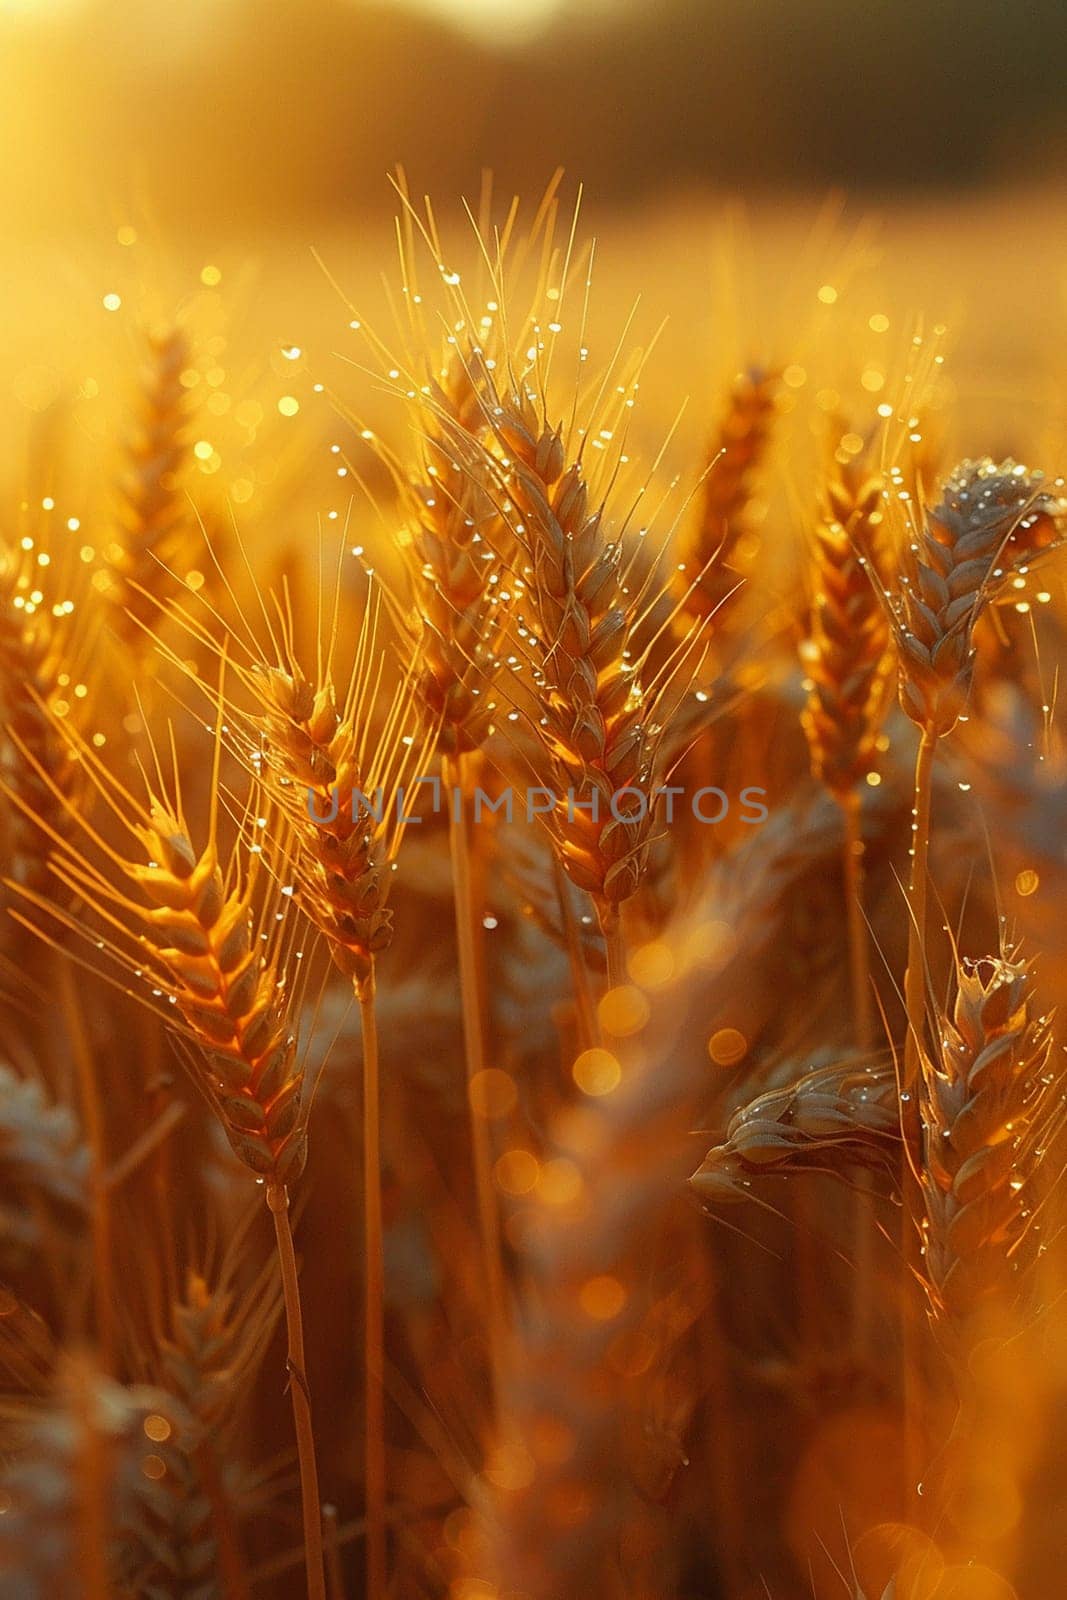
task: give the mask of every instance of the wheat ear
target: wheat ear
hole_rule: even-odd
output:
[[[811,542],[815,589],[807,636],[801,651],[809,685],[802,721],[814,770],[840,805],[846,824],[843,861],[857,1047],[867,1050],[873,1046],[869,946],[863,911],[863,875],[859,785],[877,764],[877,743],[888,699],[888,624],[865,563],[877,545],[882,516],[881,478],[868,470],[862,458],[842,461],[835,455],[823,484],[820,507]]]
[[[743,1198],[751,1189],[753,1178],[816,1171],[844,1175],[850,1170],[895,1171],[899,1163],[899,1118],[896,1075],[892,1064],[868,1065],[855,1061],[817,1068],[782,1087],[762,1093],[731,1116],[723,1143],[711,1149],[689,1182],[705,1201],[714,1202]]]
[[[9,824],[12,836],[8,853],[9,873],[17,882],[39,890],[47,880],[48,834],[70,832],[70,807],[77,789],[77,769],[66,740],[56,733],[55,706],[65,698],[60,680],[66,660],[66,641],[61,637],[56,619],[36,588],[39,571],[7,551],[0,569],[0,697],[6,729],[0,775],[12,802]]]
[[[306,1109],[296,1038],[289,1025],[282,950],[261,944],[253,901],[257,877],[253,855],[244,871],[237,857],[224,874],[213,830],[203,850],[195,849],[182,813],[161,796],[152,796],[143,821],[131,824],[145,854],[143,862],[109,851],[111,863],[140,897],[134,900],[86,862],[58,857],[52,865],[57,876],[114,924],[117,914],[134,931],[148,971],[161,977],[190,1038],[200,1047],[194,1067],[240,1161],[256,1175],[283,1184],[300,1176],[306,1156]]]
[[[1024,962],[992,957],[977,960],[957,959],[952,1015],[938,1017],[931,1031],[939,1047],[924,1058],[922,1076],[924,1239],[925,1276],[935,1325],[957,1340],[980,1329],[986,1307],[1014,1303],[1026,1268],[1038,1248],[1032,1223],[1037,1209],[1036,1176],[1054,1117],[1053,1080],[1047,1070],[1052,1043],[1048,1018],[1034,1015],[1031,974]]]
[[[953,1428],[931,1467],[935,1506],[964,1536],[971,1560],[985,1535],[983,1442],[996,1447],[1003,1436],[1004,1379],[1013,1362],[1012,1345],[1026,1324],[1030,1271],[1039,1255],[1042,1202],[1039,1179],[1042,1158],[1062,1120],[1062,1106],[1050,1066],[1052,1039],[1049,1018],[1036,1013],[1031,972],[1022,961],[1003,956],[973,960],[955,958],[954,993],[947,1015],[938,1008],[929,1031],[937,1046],[922,1059],[922,1265],[932,1326],[954,1379],[958,1409]],[[979,1350],[984,1353],[980,1378],[976,1364]]]
[[[410,577],[414,609],[410,627],[418,662],[417,695],[435,729],[439,750],[456,758],[482,747],[494,712],[490,696],[497,665],[495,651],[503,630],[503,609],[494,591],[501,573],[495,550],[500,522],[485,474],[457,458],[457,438],[481,438],[485,432],[477,376],[454,352],[438,377],[429,384],[429,396],[419,396],[414,422],[422,444],[415,467],[399,475],[406,504]]]
[[[519,551],[521,600],[516,626],[529,666],[535,707],[529,719],[540,756],[539,777],[556,804],[544,815],[561,862],[572,881],[592,895],[606,937],[610,982],[623,981],[619,909],[640,887],[656,828],[657,794],[665,775],[665,732],[679,681],[684,680],[700,628],[691,630],[665,667],[653,676],[638,640],[655,578],[631,588],[632,568],[624,553],[621,529],[608,521],[605,506],[594,501],[580,449],[569,453],[566,430],[547,421],[544,397],[522,385],[489,396],[489,422],[505,462],[499,469],[504,516]]]
[[[729,389],[724,412],[708,451],[708,467],[696,522],[689,535],[684,559],[685,587],[678,587],[684,613],[709,620],[717,632],[727,625],[732,603],[741,588],[743,575],[736,566],[743,540],[750,527],[749,513],[757,476],[765,460],[779,409],[781,381],[779,372],[755,366],[737,375]]]
[[[126,647],[136,655],[143,654],[150,640],[148,626],[157,622],[169,582],[166,569],[173,561],[189,519],[181,481],[189,457],[189,399],[181,378],[192,356],[186,334],[175,325],[146,334],[140,415],[128,441],[126,466],[118,486],[118,539],[111,570],[112,625]]]

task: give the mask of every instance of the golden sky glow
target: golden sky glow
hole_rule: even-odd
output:
[[[471,34],[495,42],[521,42],[535,35],[565,8],[566,0],[385,0],[385,3],[450,22]],[[86,0],[0,0],[0,16],[6,14],[49,17],[76,11]]]
[[[83,0],[0,0],[0,17],[7,15],[19,15],[49,17],[75,11],[83,4]]]

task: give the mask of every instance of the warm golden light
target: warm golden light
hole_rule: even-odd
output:
[[[195,1594],[237,1600],[616,1600],[1051,1600],[1067,1521],[1067,935],[1067,396],[1067,43],[1062,0],[899,6],[801,0],[0,0],[0,1378],[0,1596]]]

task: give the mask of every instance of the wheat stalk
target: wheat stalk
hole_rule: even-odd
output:
[[[292,1403],[300,1460],[309,1597],[324,1600],[321,1527],[309,1390],[304,1369],[302,1317],[288,1213],[288,1185],[301,1175],[306,1157],[309,1103],[290,1013],[299,996],[286,981],[286,967],[292,960],[291,929],[275,918],[276,893],[258,913],[255,906],[261,846],[245,834],[223,870],[219,842],[219,765],[221,753],[221,712],[214,743],[210,817],[206,843],[198,851],[185,816],[176,772],[169,793],[157,758],[155,782],[141,803],[114,778],[88,745],[66,730],[89,780],[139,852],[133,857],[108,844],[96,827],[80,817],[81,833],[99,850],[106,865],[98,866],[70,842],[53,837],[55,877],[118,935],[108,948],[140,980],[169,996],[195,1050],[189,1055],[196,1080],[216,1112],[237,1158],[263,1183],[275,1227],[287,1314]],[[267,803],[254,791],[248,817],[259,818]],[[48,908],[44,897],[26,895],[31,903]]]
[[[481,748],[493,729],[492,686],[499,667],[497,652],[508,618],[500,597],[499,518],[487,480],[482,482],[468,451],[466,465],[457,460],[456,438],[480,440],[485,433],[478,376],[486,371],[481,359],[473,371],[451,350],[426,396],[419,395],[415,420],[422,440],[420,471],[401,478],[410,513],[411,584],[415,603],[412,646],[418,669],[415,691],[425,723],[442,754],[442,777],[449,800],[449,829],[472,1146],[486,1288],[487,1333],[493,1389],[498,1390],[500,1354],[506,1320],[506,1303],[489,1125],[476,1112],[471,1086],[488,1063],[483,1001],[485,979],[479,910],[473,887],[469,797],[482,772]]]
[[[917,1081],[925,1011],[923,959],[932,766],[938,742],[954,729],[967,706],[975,665],[974,628],[983,609],[1011,575],[1059,536],[1067,505],[1041,475],[1009,460],[999,464],[987,459],[962,462],[941,487],[940,498],[914,533],[894,590],[887,598],[897,652],[900,704],[921,732],[916,768],[911,858],[908,892],[909,946],[905,993],[908,1027],[903,1090],[912,1095]],[[907,1141],[914,1155],[918,1153],[913,1099]]]
[[[1026,566],[1031,556],[1058,538],[1067,503],[1046,488],[1043,476],[1009,460],[999,464],[987,459],[962,462],[942,485],[937,505],[922,514],[921,526],[909,529],[909,541],[894,588],[885,595],[898,661],[898,688],[902,708],[921,731],[916,759],[907,905],[909,924],[904,993],[907,1027],[901,1083],[901,1123],[905,1154],[904,1251],[912,1270],[918,1273],[916,1219],[922,1208],[912,1180],[921,1163],[919,1080],[925,1041],[925,959],[927,884],[933,766],[938,745],[965,713],[975,667],[974,629],[980,615],[1013,570]],[[913,1395],[908,1403],[909,1478],[915,1477],[917,1412]],[[910,1316],[905,1302],[905,1351],[910,1370],[918,1360],[907,1348]]]
[[[420,740],[413,673],[409,670],[386,696],[383,690],[384,655],[380,647],[381,590],[375,588],[363,612],[350,671],[339,689],[335,664],[340,593],[336,592],[327,638],[320,613],[315,676],[306,672],[297,655],[291,602],[275,603],[275,618],[262,606],[268,637],[262,645],[245,616],[240,619],[242,650],[232,669],[246,696],[226,695],[227,740],[237,757],[263,788],[285,820],[273,866],[325,942],[334,965],[349,979],[359,1004],[362,1030],[366,1417],[365,1448],[369,1534],[367,1542],[368,1584],[377,1593],[385,1583],[384,1259],[381,1184],[380,1078],[376,994],[376,961],[392,942],[392,915],[387,902],[400,843],[416,798],[406,786],[425,777],[424,762],[437,740],[437,723],[427,725]],[[218,655],[220,648],[189,606],[177,606],[173,613],[192,637]],[[276,843],[267,827],[262,843],[271,853]]]
[[[366,1281],[365,1436],[368,1586],[376,1594],[385,1583],[384,1257],[381,1188],[379,1047],[375,1002],[377,957],[388,947],[393,931],[387,901],[392,867],[407,817],[406,775],[424,776],[419,763],[437,732],[432,726],[421,743],[416,740],[412,680],[406,678],[395,692],[382,728],[371,721],[382,665],[377,649],[379,611],[375,602],[365,614],[348,689],[338,697],[327,658],[316,685],[299,669],[288,634],[274,664],[258,663],[247,678],[260,703],[249,724],[260,736],[260,748],[251,755],[267,786],[286,811],[297,842],[293,866],[303,908],[324,937],[334,963],[350,978],[359,1004],[362,1030],[365,1277]]]

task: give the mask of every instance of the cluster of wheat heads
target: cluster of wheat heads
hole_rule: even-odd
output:
[[[258,519],[224,517],[194,480],[196,336],[186,317],[148,330],[131,373],[132,420],[101,458],[95,533],[50,494],[10,508],[0,569],[5,1026],[0,1091],[3,1591],[17,1596],[573,1600],[585,1593],[638,1600],[1049,1600],[1067,1483],[1053,1419],[1066,1385],[1059,1197],[1062,1051],[1055,1005],[1067,975],[1054,898],[1062,887],[1063,755],[1053,688],[1062,650],[1057,555],[1067,516],[1059,480],[1010,459],[936,460],[923,410],[949,435],[936,345],[909,340],[895,400],[842,417],[839,348],[782,349],[725,385],[699,453],[643,393],[650,354],[630,349],[630,324],[598,354],[588,320],[593,254],[561,220],[555,185],[529,222],[489,204],[451,239],[400,190],[398,311],[387,333],[350,311],[363,353],[335,380],[334,450],[361,489],[338,536],[263,558],[262,522],[290,514],[283,486]],[[833,403],[804,408],[819,360],[834,380]],[[386,402],[384,426],[366,427],[360,384]]]

